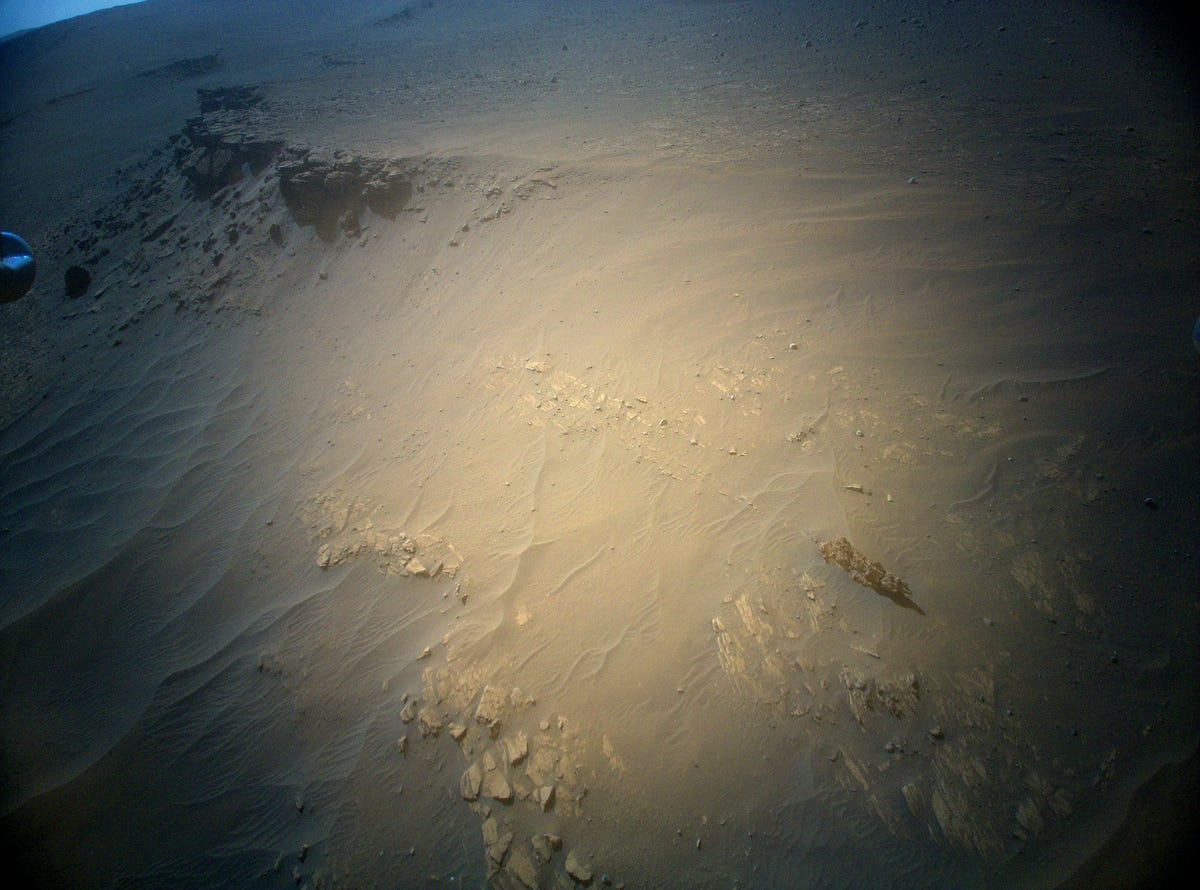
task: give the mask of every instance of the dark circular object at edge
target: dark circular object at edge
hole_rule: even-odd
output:
[[[14,302],[24,296],[32,287],[36,274],[36,266],[31,250],[26,242],[14,233],[3,231],[0,235],[0,303]]]

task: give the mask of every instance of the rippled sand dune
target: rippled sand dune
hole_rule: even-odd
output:
[[[1197,354],[1188,341],[1197,309],[1196,93],[1185,53],[1156,17],[1113,3],[1068,10],[912,2],[867,5],[668,2],[636,4],[150,0],[0,42],[0,218],[38,253],[35,290],[0,311],[0,815],[8,862],[34,886],[795,887],[1144,886],[1165,877],[1193,828],[1197,726]],[[63,272],[78,263],[92,274],[86,295],[65,296]]]

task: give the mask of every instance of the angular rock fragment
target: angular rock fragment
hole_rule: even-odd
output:
[[[826,562],[837,565],[849,573],[853,580],[876,591],[902,606],[924,614],[922,610],[913,602],[908,584],[893,574],[884,569],[880,563],[870,560],[844,537],[840,536],[832,541],[819,542],[818,547]]]
[[[483,782],[481,788],[482,795],[502,803],[510,802],[513,798],[513,790],[504,773],[498,770],[484,773]]]
[[[577,850],[573,850],[568,853],[565,864],[565,869],[568,875],[577,881],[585,885],[591,882],[593,874],[591,866],[583,856]]]
[[[538,869],[533,857],[523,845],[512,848],[510,855],[504,869],[516,882],[519,886],[533,890],[537,890],[538,884]]]
[[[518,800],[528,800],[534,795],[535,789],[526,776],[516,775],[511,778],[511,782],[515,795]]]
[[[505,829],[495,817],[488,816],[482,824],[482,830],[487,860],[489,878],[498,873],[511,846],[513,838],[513,833]]]
[[[483,690],[475,715],[476,722],[488,728],[490,734],[494,737],[498,734],[503,709],[506,697],[504,691],[500,688],[488,685]]]
[[[505,753],[509,763],[513,765],[518,765],[528,756],[528,739],[525,731],[518,731],[504,740]]]
[[[535,750],[526,767],[526,773],[535,784],[540,786],[553,783],[558,763],[558,757],[552,748],[541,746]]]
[[[513,790],[501,765],[497,763],[493,754],[489,749],[480,761],[482,766],[483,774],[480,794],[500,802],[510,802],[513,797]]]
[[[540,834],[534,836],[531,840],[532,847],[539,864],[545,864],[551,860],[555,851],[561,848],[561,839],[556,836],[544,834]],[[557,845],[553,842],[557,840]]]
[[[474,801],[479,798],[482,786],[483,771],[478,762],[471,765],[463,774],[460,780],[460,792],[464,800]]]
[[[431,736],[436,737],[440,732],[443,726],[442,716],[431,706],[427,706],[420,709],[418,713],[421,734],[424,739]]]

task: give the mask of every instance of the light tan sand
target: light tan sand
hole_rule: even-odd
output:
[[[47,28],[0,45],[0,221],[34,245],[41,275],[33,293],[0,312],[0,822],[12,864],[47,886],[571,886],[576,879],[632,887],[1044,886],[1075,878],[1134,887],[1180,849],[1170,838],[1134,869],[1107,869],[1140,826],[1171,825],[1186,839],[1188,767],[1163,802],[1133,792],[1163,765],[1186,760],[1197,747],[1197,357],[1187,339],[1197,312],[1196,93],[1177,46],[1148,16],[1103,3],[1068,10],[967,4],[521,3],[150,2]],[[308,225],[294,195],[297,171],[341,164],[356,194],[388,173],[411,191],[396,214],[361,207],[353,237],[330,216]],[[221,146],[197,153],[206,134],[221,133],[241,178],[229,187],[203,180]],[[66,299],[61,275],[78,262],[93,273],[88,295]],[[818,545],[842,537],[862,556],[826,562]],[[1139,813],[1110,845],[1132,798]]]

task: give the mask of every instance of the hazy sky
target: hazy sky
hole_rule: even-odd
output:
[[[100,9],[129,4],[141,0],[0,0],[0,37],[20,30],[40,26]]]

